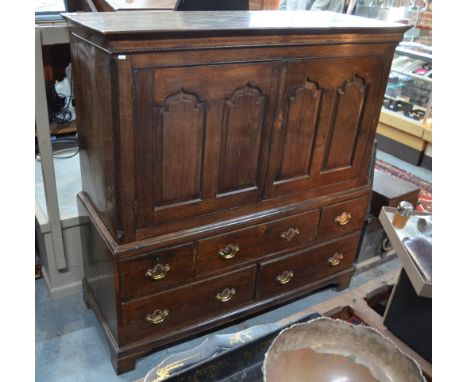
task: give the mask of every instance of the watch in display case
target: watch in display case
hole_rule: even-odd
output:
[[[396,50],[384,98],[383,109],[397,114],[399,117],[412,119],[425,125],[431,116],[432,84],[432,59],[431,52],[432,48],[416,43],[407,43],[403,42]]]

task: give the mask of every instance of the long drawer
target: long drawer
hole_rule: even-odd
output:
[[[359,240],[359,232],[345,238],[336,240],[322,245],[310,248],[288,255],[261,263],[257,290],[256,299],[262,299],[277,295],[313,282],[348,268],[352,265]]]
[[[184,286],[167,292],[163,292],[133,301],[121,304],[121,320],[123,331],[123,335],[125,343],[136,341],[146,338],[165,335],[181,328],[185,328],[213,317],[236,309],[253,302],[255,284],[256,266],[251,266],[237,271]]]
[[[320,213],[318,209],[308,212],[277,220],[201,240],[198,242],[197,269],[197,274],[202,275],[227,267],[234,266],[254,261],[267,254],[306,245],[314,241],[316,237]]]
[[[184,245],[162,249],[143,256],[119,261],[120,291],[121,298],[125,299],[143,293],[150,293],[191,279],[193,271],[192,267],[193,261],[193,243]]]

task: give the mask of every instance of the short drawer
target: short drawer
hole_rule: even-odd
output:
[[[338,236],[358,230],[361,230],[364,223],[364,220],[368,204],[368,197],[366,196],[322,208],[318,237],[322,239],[325,238]]]
[[[205,239],[199,241],[197,259],[198,263],[197,270],[197,274],[204,274],[227,267],[250,262],[260,258],[265,255],[275,252],[308,244],[314,241],[316,237],[319,218],[319,210],[315,210],[310,212],[304,213],[254,226]]]
[[[250,267],[187,285],[167,292],[163,292],[127,303],[121,304],[121,323],[125,343],[131,342],[155,336],[166,335],[181,328],[187,328],[191,325],[215,318],[221,315],[239,308],[252,302],[254,293],[256,270],[255,265]]]
[[[169,286],[186,281],[188,281],[192,278],[193,250],[193,243],[185,245],[162,249],[146,255],[119,261],[120,291],[121,298],[125,299],[143,293],[150,293]]]
[[[256,298],[262,299],[277,295],[310,283],[314,282],[350,267],[352,265],[359,240],[359,234],[355,234],[344,239],[340,239],[315,247],[310,248],[272,260],[261,263]]]

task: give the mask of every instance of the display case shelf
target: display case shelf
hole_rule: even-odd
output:
[[[356,0],[355,15],[365,17],[408,24],[415,26],[406,32],[403,40],[396,49],[377,130],[378,147],[387,152],[415,165],[422,165],[430,168],[432,161],[432,14],[432,0],[417,1],[411,0],[388,1],[384,0]]]
[[[413,43],[403,43],[395,53],[390,76],[387,86],[377,131],[379,144],[379,148],[414,164],[419,165],[425,154],[427,144],[432,144],[432,63],[431,48]]]

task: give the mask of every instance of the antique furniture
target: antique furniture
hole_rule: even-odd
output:
[[[395,207],[402,201],[409,201],[413,206],[417,205],[420,189],[414,185],[402,179],[396,178],[396,177],[385,173],[379,170],[375,170],[372,191],[371,213],[376,217],[378,217],[383,206]]]
[[[102,323],[110,343],[113,363],[118,373],[132,369],[137,358],[161,346],[285,302],[332,283],[345,289],[353,273],[353,263],[369,198],[368,170],[377,122],[394,51],[407,26],[330,13],[265,11],[261,12],[153,12],[65,14],[71,25],[72,53],[83,187],[78,199],[83,214],[89,217],[89,231],[82,234],[91,245],[85,251],[84,297]]]

